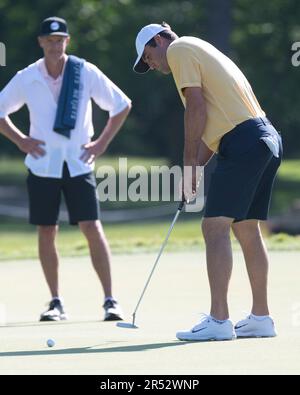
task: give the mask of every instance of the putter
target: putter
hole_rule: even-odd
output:
[[[179,205],[175,216],[170,227],[167,235],[161,247],[158,255],[154,265],[148,279],[140,297],[137,304],[135,309],[132,315],[133,319],[132,318],[132,323],[127,323],[119,322],[116,324],[118,327],[127,328],[131,328],[136,329],[139,327],[135,325],[136,315],[137,311],[143,298],[151,279],[159,260],[162,253],[166,245],[170,235],[179,215],[183,208],[185,203],[184,199],[183,201],[181,201]]]

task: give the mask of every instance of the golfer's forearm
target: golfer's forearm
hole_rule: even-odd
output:
[[[4,118],[0,118],[0,133],[2,134],[14,143],[19,146],[20,142],[25,136],[11,121],[8,117]]]
[[[108,119],[108,121],[106,125],[98,139],[98,142],[104,145],[104,146],[108,146],[115,136],[118,133],[126,119],[131,109],[131,105],[125,108],[125,109],[115,116]]]
[[[203,144],[202,137],[204,130],[206,122],[206,110],[204,106],[202,107],[198,105],[194,104],[188,104],[185,111],[184,122],[185,131],[184,146],[184,164],[198,164],[199,158],[199,147]]]

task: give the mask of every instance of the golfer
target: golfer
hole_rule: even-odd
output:
[[[217,165],[212,178],[207,197],[202,228],[206,244],[207,266],[211,295],[211,309],[209,315],[203,314],[198,324],[190,330],[177,332],[177,338],[181,340],[228,340],[236,337],[271,337],[276,335],[274,323],[269,314],[267,295],[268,259],[260,228],[260,222],[267,219],[274,177],[281,162],[282,150],[281,138],[260,106],[246,78],[241,71],[231,60],[209,43],[198,38],[185,36],[179,38],[166,23],[148,25],[142,28],[136,38],[137,58],[133,69],[138,73],[144,73],[150,70],[156,70],[164,74],[172,73],[179,94],[185,107],[184,122],[184,166],[191,166],[194,172],[196,166],[205,166],[213,154],[217,153]],[[230,235],[232,229],[243,250],[252,290],[253,302],[251,314],[234,326],[229,317],[227,295],[232,269],[232,253]],[[192,188],[196,187],[195,176]]]

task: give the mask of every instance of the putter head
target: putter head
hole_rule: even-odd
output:
[[[137,329],[138,328],[135,324],[131,323],[119,322],[115,325],[122,328],[134,329]]]

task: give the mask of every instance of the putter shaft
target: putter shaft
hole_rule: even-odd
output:
[[[183,201],[180,202],[180,203],[175,216],[170,227],[164,242],[161,247],[158,255],[154,265],[148,279],[140,297],[133,313],[133,324],[134,326],[135,322],[136,313],[142,300],[147,288],[149,284],[156,267],[160,257],[166,245],[170,235],[179,215],[183,208],[185,203],[184,199]]]

